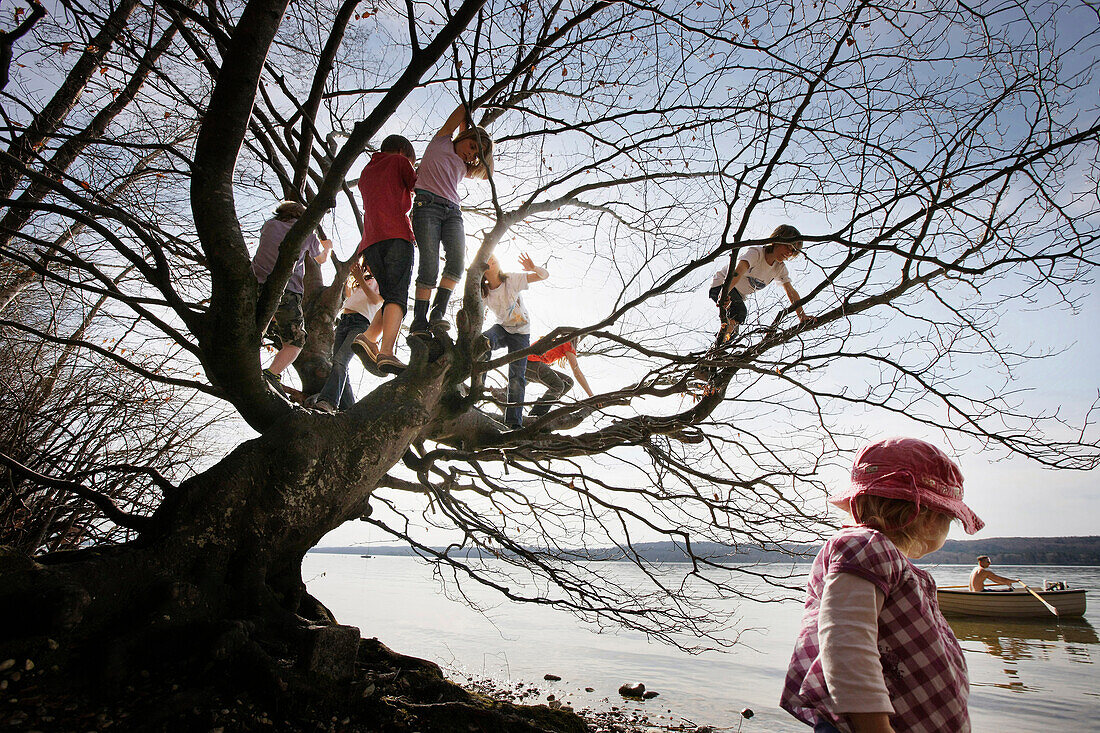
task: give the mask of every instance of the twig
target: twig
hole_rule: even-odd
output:
[[[120,509],[108,496],[75,482],[66,480],[53,478],[37,472],[4,453],[0,452],[0,462],[7,466],[12,473],[39,485],[73,493],[91,502],[98,508],[113,522],[119,526],[141,532],[152,526],[152,520],[147,517],[130,514]]]

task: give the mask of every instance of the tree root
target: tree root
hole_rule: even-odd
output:
[[[587,729],[583,720],[569,712],[541,706],[521,706],[496,701],[468,691],[445,679],[438,665],[395,653],[375,639],[352,639],[354,659],[348,677],[338,680],[310,666],[310,656],[297,637],[264,638],[252,623],[238,622],[220,628],[197,629],[157,645],[148,631],[134,634],[145,641],[146,663],[134,656],[135,644],[125,644],[126,652],[101,660],[63,650],[57,642],[40,637],[34,645],[0,649],[0,677],[4,702],[0,709],[0,726],[14,729],[171,731],[272,729],[283,731],[338,731],[370,733],[475,733],[581,733]],[[97,674],[106,666],[112,668],[109,682]]]

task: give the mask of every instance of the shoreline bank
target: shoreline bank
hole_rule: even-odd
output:
[[[634,699],[616,695],[609,695],[598,699],[595,705],[590,702],[593,689],[555,680],[539,682],[508,682],[492,678],[460,673],[449,677],[451,681],[472,692],[503,702],[522,705],[542,705],[569,710],[584,719],[592,733],[709,733],[730,728],[692,720],[677,714],[657,697],[649,700]],[[588,697],[583,706],[575,706],[574,696]]]

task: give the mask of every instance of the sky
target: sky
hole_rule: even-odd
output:
[[[1100,535],[1100,471],[1053,470],[997,449],[985,449],[963,439],[947,444],[942,435],[897,415],[853,414],[851,420],[873,436],[910,435],[938,444],[958,461],[964,473],[967,504],[987,523],[984,530],[970,538],[955,524],[950,537],[960,539],[1026,536]],[[1023,311],[1003,320],[1015,343],[1039,342],[1062,352],[1020,368],[1020,382],[1032,388],[1032,399],[1049,411],[1055,409],[1078,423],[1100,389],[1100,328],[1100,299],[1090,292],[1076,315],[1057,310]],[[594,320],[592,290],[562,262],[551,270],[551,280],[534,285],[525,296],[533,319],[532,333],[536,336],[559,324],[581,325]],[[624,383],[622,363],[588,355],[579,359],[583,370],[596,393],[616,389]],[[319,545],[349,545],[388,541],[378,529],[370,530],[360,522],[350,522],[326,536]],[[680,296],[685,318],[710,325],[714,305],[705,297],[705,281],[694,292]],[[353,362],[353,375],[360,380],[356,392],[360,397],[378,381]],[[797,285],[807,284],[810,274],[805,260],[791,262],[792,277]],[[842,470],[822,475],[828,486],[841,486],[847,477]],[[515,269],[515,247],[505,247],[502,256],[505,269]],[[769,317],[779,307],[778,297],[760,299],[770,305]],[[540,393],[541,386],[530,386],[528,400]],[[573,387],[573,398],[583,397],[580,387]],[[843,513],[832,508],[831,515],[840,521]],[[346,256],[347,243],[338,246],[339,254]],[[534,253],[536,261],[546,261],[545,253]],[[813,509],[828,510],[823,500]],[[699,277],[709,281],[709,271]]]
[[[1100,535],[1100,473],[1053,470],[965,439],[947,438],[899,415],[861,412],[849,407],[836,418],[840,426],[858,428],[867,436],[911,435],[936,443],[958,459],[966,479],[966,500],[987,525],[977,537]],[[1023,387],[1030,408],[1062,414],[1070,423],[1079,425],[1100,391],[1100,328],[1100,304],[1089,283],[1080,283],[1081,309],[1073,314],[1067,308],[1009,303],[996,328],[1015,347],[1054,351],[1050,357],[1021,365],[1010,388]],[[565,221],[548,224],[540,239],[506,238],[497,251],[505,270],[518,270],[518,254],[526,251],[552,271],[549,282],[535,284],[525,296],[533,318],[532,334],[536,337],[559,325],[587,325],[609,312],[621,285],[605,251],[599,250],[614,243],[594,240]],[[664,346],[684,352],[701,349],[714,329],[714,308],[704,293],[714,266],[695,272],[688,291],[668,296],[667,307],[675,309],[672,326],[653,335],[677,340]],[[408,101],[378,134],[377,140],[390,133],[433,130],[432,116],[443,118],[450,109],[447,96],[436,91]],[[630,364],[590,355],[581,357],[581,366],[596,392],[609,391],[630,383],[638,374]],[[825,215],[803,211],[796,213],[764,210],[752,223],[747,235],[761,238],[792,215],[805,234],[834,230]],[[795,285],[804,293],[819,281],[823,266],[840,254],[825,243],[790,265]],[[357,229],[345,203],[321,224],[336,242],[336,255],[348,258],[358,241]],[[761,320],[769,321],[782,303],[782,294],[774,287],[754,298],[750,308]],[[352,544],[372,539],[361,523],[351,522],[322,540],[322,544]],[[510,178],[509,163],[516,156],[505,144],[497,153],[500,186],[522,185]],[[353,362],[353,379],[359,379],[357,394],[361,396],[377,382]],[[484,183],[466,182],[467,203],[483,201],[487,188]],[[467,215],[468,257],[477,249],[478,222]],[[834,470],[821,476],[828,486],[844,483],[844,471]],[[257,230],[265,213],[257,207],[246,224]],[[832,306],[825,292],[821,302],[809,304],[810,313]],[[966,377],[971,384],[979,384],[988,376],[979,371]],[[716,239],[699,243],[699,252],[718,243]],[[990,388],[1002,390],[1002,385],[991,377]],[[527,398],[537,395],[541,387],[532,387]],[[418,151],[427,139],[414,138]],[[324,267],[326,279],[332,278],[331,266]],[[551,159],[556,151],[548,147],[545,158]],[[952,537],[963,538],[961,530],[954,529]],[[351,172],[357,174],[365,156]],[[573,397],[581,396],[579,387],[574,388]],[[665,408],[676,409],[672,400]]]
[[[925,439],[945,449],[963,468],[967,503],[987,524],[974,538],[966,535],[956,523],[951,530],[952,539],[974,539],[998,537],[1100,535],[1100,469],[1086,472],[1050,469],[997,448],[987,448],[957,437],[947,442],[942,434],[897,415],[853,412],[840,418],[870,436],[905,435]],[[1000,321],[1004,337],[1017,347],[1038,346],[1057,353],[1032,361],[1017,369],[1018,385],[1029,389],[1028,400],[1033,407],[1063,415],[1078,426],[1100,390],[1100,300],[1094,292],[1087,292],[1077,313],[1060,308],[1023,308]],[[506,242],[498,252],[505,269],[518,269],[517,254],[529,249],[537,262],[549,264],[551,280],[536,284],[524,295],[533,318],[532,334],[537,336],[560,324],[581,325],[595,321],[610,307],[606,297],[614,288],[614,278],[589,259],[569,256],[568,233],[550,239],[561,245],[559,250],[527,248],[520,242]],[[700,342],[710,338],[715,308],[705,295],[712,269],[698,271],[694,290],[674,296],[680,324],[694,324]],[[613,390],[632,380],[625,376],[623,362],[589,355],[581,357],[580,365],[596,393]],[[379,530],[369,531],[362,523],[351,522],[322,539],[320,545],[347,545],[384,541]],[[757,294],[750,306],[762,320],[769,320],[784,302],[781,292],[776,286]],[[821,273],[802,257],[789,263],[794,285],[806,293]],[[343,257],[355,236],[348,224],[340,224],[337,251]],[[841,486],[847,479],[845,472],[833,470],[820,476],[830,486]],[[374,381],[355,364],[352,369],[362,379],[356,395],[370,389]],[[814,508],[841,522],[843,513],[826,505],[822,498]],[[700,348],[700,343],[670,344],[685,351]],[[531,386],[526,399],[537,397],[543,387]],[[471,255],[477,243],[472,232],[468,232]],[[573,399],[584,397],[578,385],[573,387]],[[811,303],[810,313],[829,306]],[[630,415],[629,408],[620,408],[619,415]]]

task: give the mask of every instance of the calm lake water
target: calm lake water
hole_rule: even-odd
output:
[[[312,593],[325,602],[343,623],[358,626],[365,636],[375,636],[397,652],[434,660],[457,682],[465,675],[509,682],[537,682],[543,698],[551,693],[577,708],[607,709],[610,705],[643,710],[658,724],[692,722],[745,731],[806,733],[810,730],[777,707],[778,696],[801,615],[800,603],[764,604],[740,602],[741,627],[752,629],[732,651],[694,656],[649,641],[637,633],[596,633],[566,613],[501,600],[479,589],[470,589],[475,600],[491,605],[483,614],[445,596],[427,565],[413,558],[377,556],[372,558],[319,553],[307,555],[302,572]],[[970,708],[974,731],[1048,732],[1097,730],[1100,717],[1100,593],[1089,593],[1089,608],[1083,620],[1010,622],[951,621],[966,654],[971,680]],[[997,572],[1041,587],[1044,579],[1065,581],[1073,588],[1100,589],[1100,568],[997,566]],[[621,683],[641,681],[661,696],[644,703],[625,702],[616,692]],[[966,583],[970,566],[927,566],[941,586]],[[739,710],[752,707],[756,717],[742,722]],[[560,675],[561,682],[543,682],[546,672]],[[622,563],[624,575],[636,570]]]

